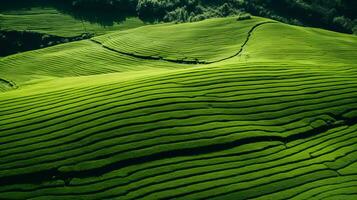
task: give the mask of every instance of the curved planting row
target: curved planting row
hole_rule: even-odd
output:
[[[176,65],[171,63],[133,58],[129,56],[117,54],[89,41],[81,41],[79,42],[73,42],[39,50],[22,53],[6,57],[0,59],[0,74],[7,79],[17,83],[20,86],[37,79],[46,78],[54,78],[73,77],[122,72],[140,71],[144,70],[185,68],[187,65]]]
[[[357,36],[338,33],[320,29],[294,26],[280,23],[269,23],[254,31],[253,39],[249,41],[249,43],[242,56],[241,61],[278,62],[282,62],[286,63],[295,62],[302,64],[300,65],[309,66],[310,64],[319,65],[320,67],[335,66],[352,68],[356,64],[357,44]]]
[[[169,61],[187,63],[207,64],[227,59],[237,54],[246,43],[252,31],[260,25],[273,22],[272,20],[267,20],[262,18],[254,17],[253,19],[241,21],[237,21],[236,18],[229,18],[211,19],[200,22],[180,24],[163,24],[141,27],[136,29],[108,34],[94,38],[93,39],[105,47],[121,53],[143,58],[152,59],[159,59]]]
[[[322,196],[335,192],[349,190],[356,182],[355,171],[356,144],[357,92],[356,71],[344,71],[337,67],[327,69],[293,66],[271,66],[226,64],[218,67],[213,66],[169,72],[162,75],[153,75],[124,82],[117,81],[62,90],[49,89],[41,93],[17,96],[17,90],[0,98],[0,178],[0,191],[5,198],[14,199],[34,198],[67,199],[79,198],[90,199],[170,199],[174,198],[191,199],[223,198],[230,199],[265,198],[272,197],[280,199]],[[306,184],[313,185],[306,189]]]
[[[107,35],[94,39],[108,48],[103,47],[90,41],[82,41],[2,58],[0,64],[1,77],[27,86],[14,91],[5,92],[0,95],[0,199],[218,199],[325,199],[352,198],[356,196],[357,178],[357,72],[355,68],[355,37],[318,30],[294,27],[277,23],[269,24],[255,30],[265,20],[260,18],[237,22],[234,18],[206,20],[202,22],[176,25],[172,24],[155,25]],[[234,55],[239,49],[243,50],[239,57],[215,64],[191,66],[159,61],[164,59],[195,59],[208,62]],[[138,58],[120,53],[122,51],[131,54],[139,55]],[[147,56],[155,59],[146,60],[139,56]]]

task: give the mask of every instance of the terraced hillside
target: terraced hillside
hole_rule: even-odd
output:
[[[111,26],[103,26],[99,24],[95,23],[90,23],[86,21],[76,19],[71,16],[67,14],[62,13],[55,9],[50,7],[33,7],[29,9],[9,10],[0,11],[0,28],[3,30],[30,31],[39,33],[64,37],[71,37],[78,36],[84,33],[92,33],[98,35],[117,30],[123,30],[138,27],[144,25],[142,21],[137,18],[129,18],[122,23],[115,23]]]
[[[178,61],[191,63],[206,64],[222,61],[233,57],[240,53],[241,49],[249,39],[250,33],[258,27],[267,23],[272,23],[273,21],[260,18],[255,18],[248,21],[242,21],[238,23],[235,18],[220,18],[194,23],[175,25],[176,24],[168,25],[166,24],[139,28],[111,34],[108,34],[92,39],[105,47],[121,53],[148,59],[161,59],[169,61]]]
[[[357,199],[357,78],[357,37],[316,29],[296,27],[261,18],[242,21],[237,21],[233,18],[207,20],[202,22],[176,25],[172,24],[155,25],[102,36],[86,41],[76,42],[2,58],[0,62],[0,78],[10,81],[17,86],[0,94],[0,199],[217,199]]]

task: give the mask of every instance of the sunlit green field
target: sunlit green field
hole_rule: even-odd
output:
[[[122,22],[116,22],[111,26],[106,26],[95,23],[91,23],[84,20],[76,19],[69,15],[60,12],[55,9],[51,8],[37,8],[35,7],[27,10],[20,10],[6,11],[0,12],[0,28],[4,30],[29,31],[58,36],[65,37],[71,37],[78,36],[84,33],[90,33],[98,35],[114,31],[123,30],[142,26],[145,24],[137,18],[129,18]]]
[[[252,199],[357,199],[357,36],[337,33],[319,29],[292,26],[268,19],[256,17],[238,22],[234,17],[207,20],[195,23],[150,25],[103,35],[87,40],[74,42],[0,58],[0,169],[0,199],[56,199],[60,200],[73,199],[215,199],[219,200]]]

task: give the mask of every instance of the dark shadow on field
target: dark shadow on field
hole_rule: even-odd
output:
[[[6,56],[17,53],[37,49],[43,48],[63,43],[71,42],[86,39],[93,37],[93,34],[86,33],[78,36],[68,37],[63,37],[52,35],[34,32],[28,31],[19,31],[11,30],[13,31],[0,30],[0,56]]]
[[[136,16],[135,9],[127,10],[126,11],[124,6],[115,7],[111,7],[103,5],[102,7],[98,6],[94,6],[78,7],[73,4],[71,0],[10,0],[0,0],[0,13],[5,11],[22,10],[29,10],[34,7],[48,7],[53,8],[64,14],[70,15],[76,19],[83,21],[87,21],[91,23],[95,23],[99,24],[103,26],[112,26],[116,23],[120,23],[125,21],[127,17],[131,17]]]
[[[114,23],[123,23],[127,18],[136,16],[135,6],[121,5],[109,6],[105,3],[100,3],[100,1],[92,1],[95,3],[76,5],[74,0],[0,0],[0,13],[12,11],[29,10],[33,8],[53,8],[61,13],[69,15],[78,20],[98,24],[104,27],[109,27],[114,25]],[[88,32],[85,29],[83,34],[72,37],[62,37],[46,34],[27,31],[2,30],[0,22],[0,56],[6,56],[17,53],[31,50],[38,49],[63,43],[75,41],[83,39],[88,39],[94,35]]]

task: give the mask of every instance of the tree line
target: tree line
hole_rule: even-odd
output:
[[[357,4],[357,0],[26,0],[27,4],[36,3],[40,5],[46,5],[50,4],[62,11],[83,19],[83,18],[93,22],[98,22],[107,25],[112,23],[104,23],[100,21],[109,20],[123,20],[123,16],[139,16],[143,21],[153,22],[157,21],[172,22],[181,22],[198,21],[209,18],[230,16],[245,13],[266,17],[292,24],[319,27],[336,31],[350,33],[357,33],[357,21],[356,16]],[[0,4],[3,9],[10,6],[20,6],[24,4],[24,0],[3,0]]]

